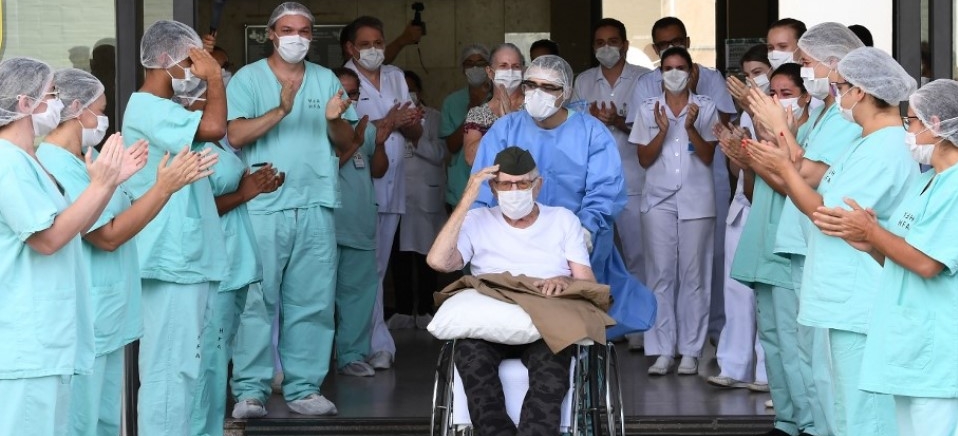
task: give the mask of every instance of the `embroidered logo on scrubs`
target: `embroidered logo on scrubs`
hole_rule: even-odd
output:
[[[898,222],[898,226],[906,230],[910,230],[910,226],[915,220],[915,215],[911,213],[907,212],[900,218]]]
[[[834,169],[830,169],[826,174],[824,177],[825,184],[826,183],[831,183],[832,176],[835,174],[835,170]]]
[[[316,98],[308,98],[306,99],[307,103],[307,108],[312,109],[321,109],[322,107],[322,103],[323,103],[320,99]]]

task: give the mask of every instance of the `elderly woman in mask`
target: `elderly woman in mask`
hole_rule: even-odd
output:
[[[858,387],[862,390],[894,396],[899,434],[903,436],[920,435],[952,436],[958,433],[958,325],[955,320],[958,313],[958,277],[954,274],[958,266],[958,251],[954,242],[958,236],[955,225],[958,215],[956,164],[958,159],[958,83],[952,80],[938,80],[921,87],[910,99],[904,139],[914,158],[921,164],[931,165],[933,169],[918,176],[899,205],[884,223],[879,222],[874,213],[863,208],[858,196],[848,198],[845,205],[820,209],[814,215],[815,223],[825,235],[843,238],[852,247],[870,255],[864,261],[883,266],[878,282],[865,344]]]
[[[655,325],[645,336],[645,354],[659,357],[647,372],[651,375],[666,375],[670,370],[677,352],[682,356],[677,372],[681,375],[698,374],[698,362],[706,337],[710,301],[715,220],[714,184],[711,166],[717,141],[711,129],[719,120],[717,111],[710,98],[693,94],[689,88],[689,73],[693,64],[690,56],[684,48],[674,47],[663,51],[661,66],[664,90],[659,97],[647,99],[638,109],[629,141],[637,146],[639,162],[648,171],[641,217],[646,252],[656,254],[646,257],[647,282],[655,294],[659,309]]]
[[[65,197],[61,186],[36,159],[34,138],[46,135],[58,125],[63,107],[55,88],[53,68],[42,62],[24,58],[11,58],[0,63],[0,183],[3,193],[0,197],[0,299],[0,337],[4,338],[0,347],[0,394],[7,402],[0,410],[0,435],[62,435],[68,432],[68,407],[72,375],[91,373],[94,362],[94,326],[90,309],[88,271],[83,262],[80,238],[96,221],[120,184],[144,165],[142,152],[128,155],[124,152],[121,137],[113,135],[95,160],[91,150],[84,157],[81,169],[89,179],[89,186],[75,194],[72,205]]]
[[[184,186],[209,174],[210,159],[189,152],[185,146],[169,165],[170,153],[164,155],[157,172],[156,184],[140,200],[132,205],[125,189],[119,187],[91,227],[82,234],[85,265],[91,290],[96,357],[92,374],[75,376],[72,380],[72,395],[70,411],[70,426],[73,434],[118,434],[121,415],[121,386],[124,346],[138,339],[142,334],[139,266],[134,236],[156,216],[173,194]],[[92,74],[76,69],[65,69],[55,73],[55,81],[63,106],[60,125],[46,137],[37,150],[37,158],[63,188],[69,198],[78,198],[92,183],[84,164],[84,153],[102,141],[109,123],[104,113],[106,102],[103,85]],[[129,151],[146,157],[147,143],[141,139]]]
[[[484,135],[477,152],[473,173],[492,165],[497,152],[515,144],[528,149],[537,163],[543,179],[541,191],[537,201],[545,205],[565,207],[577,215],[582,225],[584,242],[589,247],[591,264],[598,282],[610,285],[615,302],[609,312],[618,324],[606,333],[613,338],[627,333],[648,329],[655,317],[656,304],[652,294],[628,272],[613,242],[613,227],[615,218],[625,205],[626,197],[620,159],[616,144],[607,127],[589,114],[577,112],[563,105],[572,95],[572,68],[559,56],[545,55],[534,60],[525,72],[521,87],[524,94],[524,109],[502,116]],[[488,186],[483,186],[476,201],[476,206],[493,206],[495,201]]]
[[[810,217],[821,207],[843,206],[845,198],[854,198],[862,205],[873,210],[879,222],[888,225],[894,211],[904,199],[918,172],[916,163],[909,157],[897,105],[915,91],[916,83],[892,57],[879,49],[864,47],[849,52],[838,64],[832,91],[842,117],[861,126],[862,134],[830,166],[816,189],[809,186],[789,157],[789,144],[750,141],[747,146],[751,160],[782,180],[785,192],[801,212]],[[892,398],[858,390],[859,376],[870,315],[880,283],[881,266],[868,255],[853,248],[839,239],[812,229],[809,235],[799,306],[798,322],[802,325],[828,329],[832,384],[835,396],[835,432],[844,435],[872,435],[893,434]]]
[[[490,56],[491,62],[486,68],[486,72],[493,85],[493,97],[488,102],[470,109],[467,113],[463,128],[464,140],[464,157],[467,164],[473,165],[481,139],[496,120],[521,108],[524,98],[524,94],[520,86],[525,65],[525,59],[518,47],[510,43],[503,43],[493,49]]]

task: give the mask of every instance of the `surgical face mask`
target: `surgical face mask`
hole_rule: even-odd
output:
[[[665,51],[671,48],[675,47],[679,47],[687,49],[688,48],[681,44],[670,44],[669,46],[664,49],[660,50],[658,53],[660,60]]]
[[[414,105],[418,105],[419,103],[419,98],[417,93],[412,91],[409,92],[410,99]]]
[[[465,75],[467,79],[468,84],[474,87],[479,86],[485,83],[488,79],[488,77],[484,67],[475,66],[465,69]]]
[[[601,65],[606,68],[611,68],[617,64],[621,58],[620,47],[607,45],[596,49],[595,54],[596,58]]]
[[[829,91],[829,81],[827,77],[821,78],[815,78],[814,68],[804,67],[800,69],[800,74],[803,79],[803,84],[809,94],[814,98],[821,100],[827,98]]]
[[[671,93],[676,94],[685,90],[689,79],[689,74],[688,72],[676,69],[673,69],[662,73],[665,89]]]
[[[794,118],[797,119],[801,117],[805,109],[798,104],[799,98],[796,97],[794,98],[779,99],[779,103],[784,109],[791,108]]]
[[[175,94],[185,94],[196,89],[202,81],[199,77],[193,75],[190,68],[184,68],[176,64],[175,65],[183,70],[184,74],[184,79],[179,79],[174,77],[170,74],[168,69],[166,70],[172,81],[172,87]]]
[[[95,115],[97,119],[97,126],[94,128],[88,128],[83,126],[81,121],[82,133],[81,150],[85,153],[87,148],[99,144],[103,139],[109,126],[109,118],[104,115]],[[87,108],[86,110],[94,113]],[[80,122],[79,119],[76,120]]]
[[[557,112],[559,108],[556,104],[557,96],[548,93],[540,89],[536,89],[525,93],[525,98],[524,102],[526,111],[537,121],[542,121],[548,118]]]
[[[768,76],[765,74],[761,74],[751,79],[753,79],[763,93],[768,94],[770,89],[770,82]]]
[[[232,73],[230,71],[223,69],[222,72],[222,78],[224,86],[224,87],[227,86],[232,77]]]
[[[494,81],[496,86],[502,85],[506,90],[510,94],[516,90],[520,85],[522,80],[522,71],[509,69],[507,70],[495,70]]]
[[[46,100],[46,110],[41,113],[33,113],[31,117],[34,130],[34,136],[38,137],[47,135],[59,125],[61,118],[61,112],[64,106],[62,102],[58,99]]]
[[[533,196],[534,185],[528,189],[520,190],[497,191],[498,201],[502,214],[506,217],[513,220],[518,220],[525,217],[531,213],[535,204]]]
[[[298,35],[287,35],[278,37],[278,43],[276,48],[281,58],[287,63],[294,64],[301,62],[305,57],[309,49],[310,40]]]
[[[919,163],[925,165],[931,165],[931,162],[935,144],[917,144],[917,136],[922,133],[929,130],[925,129],[917,134],[909,132],[905,132],[905,142],[913,159]]]
[[[851,88],[843,94],[836,93],[835,101],[839,109],[842,117],[846,120],[855,124],[855,120],[853,114],[853,110],[857,103],[857,102],[853,104],[851,108],[844,108],[841,103],[842,97],[850,92]]]
[[[794,63],[794,52],[789,52],[777,50],[773,50],[768,52],[768,59],[770,63],[773,70],[777,69],[780,66],[787,63]]]
[[[384,60],[384,49],[372,47],[370,48],[360,50],[360,55],[358,62],[363,68],[369,71],[375,71],[379,69]]]

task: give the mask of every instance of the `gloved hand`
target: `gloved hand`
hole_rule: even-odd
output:
[[[586,228],[582,227],[584,241],[588,251],[590,255],[591,254],[593,250],[593,246],[592,235],[590,231]]]

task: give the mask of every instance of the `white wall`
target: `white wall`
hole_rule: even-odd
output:
[[[893,19],[893,5],[891,0],[779,0],[779,12],[780,18],[790,17],[801,20],[809,27],[822,22],[831,21],[837,22],[847,25],[859,24],[869,29],[873,37],[876,46],[891,54],[893,43],[892,37]]]

